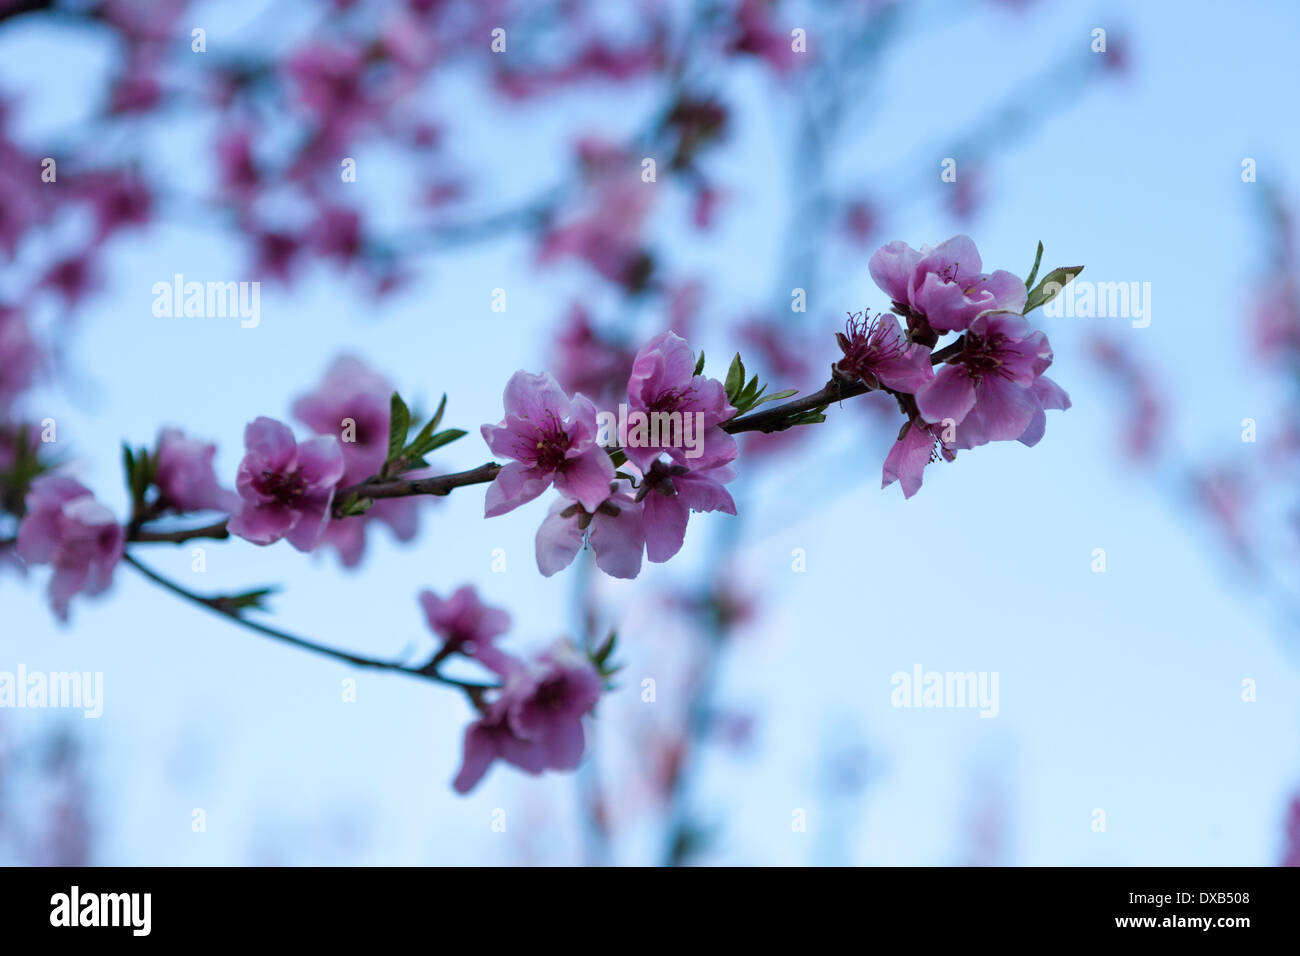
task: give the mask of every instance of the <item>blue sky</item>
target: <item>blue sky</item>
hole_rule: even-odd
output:
[[[960,129],[1102,25],[1131,36],[1137,69],[1126,81],[1094,83],[1077,101],[1041,103],[1045,119],[1024,137],[1010,130],[989,175],[990,202],[970,229],[988,265],[1024,272],[1041,238],[1047,265],[1085,263],[1091,279],[1151,282],[1154,316],[1145,330],[1115,319],[1036,318],[1056,347],[1053,376],[1071,392],[1075,408],[1050,415],[1041,446],[992,445],[930,472],[915,499],[877,486],[885,448],[856,415],[832,411],[815,460],[757,482],[736,559],[767,611],[723,661],[723,700],[758,714],[757,745],[742,756],[711,747],[699,796],[720,834],[713,861],[809,864],[831,843],[855,864],[942,864],[963,860],[971,815],[992,799],[1004,815],[1004,862],[1034,864],[1271,864],[1278,853],[1284,802],[1300,780],[1299,669],[1286,632],[1195,516],[1171,503],[1167,490],[1119,458],[1120,405],[1082,351],[1091,323],[1111,323],[1125,347],[1158,361],[1177,410],[1177,440],[1215,458],[1258,453],[1240,442],[1240,419],[1254,416],[1264,431],[1277,401],[1250,373],[1242,301],[1260,254],[1252,188],[1239,179],[1243,156],[1293,195],[1300,137],[1291,100],[1300,76],[1293,49],[1300,12],[1291,4],[1138,4],[1119,12],[1046,2],[1022,14],[919,3],[908,39],[891,50],[845,149],[845,182],[871,183]],[[467,799],[449,790],[468,708],[458,696],[411,680],[357,673],[268,642],[183,605],[122,568],[109,598],[76,606],[71,628],[53,622],[39,587],[3,577],[0,668],[103,670],[106,712],[98,721],[47,711],[3,714],[20,735],[59,720],[73,726],[93,756],[100,863],[479,863],[579,859],[572,778],[529,779],[500,767]],[[242,331],[235,320],[153,318],[151,286],[178,271],[194,278],[241,278],[243,254],[217,230],[192,221],[167,223],[113,248],[106,290],[62,341],[74,381],[40,396],[87,485],[120,511],[119,442],[146,443],[165,422],[219,442],[219,473],[233,477],[243,423],[262,413],[281,417],[338,352],[352,349],[389,375],[410,399],[450,393],[447,423],[473,431],[438,459],[451,470],[487,459],[476,426],[500,417],[500,388],[515,368],[539,369],[548,328],[569,302],[574,275],[535,270],[527,241],[511,240],[439,256],[401,296],[376,304],[355,284],[321,269],[289,293],[263,286],[261,326]],[[531,558],[542,502],[485,523],[478,488],[427,507],[424,534],[413,548],[380,540],[357,576],[283,548],[212,545],[199,589],[218,591],[282,582],[275,619],[290,630],[383,657],[425,636],[415,594],[471,582],[515,615],[514,646],[539,645],[568,630],[574,573],[543,580]],[[789,199],[782,177],[788,114],[754,72],[731,89],[743,118],[714,170],[741,201],[707,239],[679,243],[677,256],[708,276],[710,312],[728,317],[765,306]],[[628,685],[603,705],[612,716],[594,731],[602,766],[640,759],[627,728],[639,677],[657,674],[673,644],[653,599],[655,582],[700,575],[719,515],[694,519],[683,556],[632,581],[599,584],[626,650]],[[513,195],[525,196],[562,170],[573,110],[499,117],[454,76],[437,92],[463,104],[464,138],[454,147]],[[92,44],[55,80],[44,74],[60,36],[33,28],[0,36],[0,87],[38,92],[19,114],[32,143],[76,107],[97,63]],[[1001,713],[893,708],[889,676],[920,663],[926,670],[998,672]],[[845,812],[818,786],[821,754],[839,732],[865,743],[871,783]],[[861,257],[814,297],[807,322],[832,332],[844,310],[884,306]],[[910,203],[884,229],[916,246],[962,231],[932,193]],[[201,121],[180,118],[157,139],[173,185],[205,161]],[[651,99],[609,92],[584,102],[590,128],[627,132]],[[361,180],[381,218],[402,209],[388,157],[358,153]],[[191,582],[188,551],[161,547],[142,556],[154,566]],[[721,325],[704,321],[700,345],[711,355],[731,354]],[[634,826],[619,849],[640,861],[650,838]],[[494,287],[508,289],[508,312],[489,311]],[[357,679],[358,702],[341,703],[340,681]],[[807,809],[809,833],[791,833],[791,812]],[[678,244],[680,227],[664,216],[659,239]],[[508,832],[491,832],[492,809],[508,810]],[[1241,702],[1242,678],[1258,682],[1258,702]],[[207,833],[191,832],[191,809],[207,811]],[[1107,572],[1091,572],[1093,548],[1106,549]],[[490,571],[494,548],[505,548],[506,573]],[[1091,831],[1093,809],[1105,809],[1107,832]],[[790,569],[795,548],[807,554],[806,572]]]

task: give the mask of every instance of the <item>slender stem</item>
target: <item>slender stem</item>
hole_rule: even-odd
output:
[[[223,520],[206,526],[190,529],[184,529],[172,531],[154,531],[141,528],[135,529],[130,533],[130,539],[137,542],[150,543],[182,543],[193,539],[206,538],[218,540],[224,540],[230,537],[225,520]]]
[[[490,482],[503,467],[493,462],[489,462],[472,469],[457,473],[418,479],[398,480],[381,480],[373,478],[342,489],[335,495],[338,501],[346,500],[353,492],[359,496],[372,499],[403,497],[415,495],[426,495],[445,496],[455,488]]]
[[[494,689],[494,685],[465,682],[446,677],[431,667],[411,667],[398,662],[369,658],[326,646],[246,618],[228,598],[204,596],[192,591],[151,569],[128,552],[123,554],[123,560],[145,577],[181,598],[222,616],[249,630],[305,650],[335,659],[354,666],[398,673],[455,687],[465,691],[472,699],[483,691]]]

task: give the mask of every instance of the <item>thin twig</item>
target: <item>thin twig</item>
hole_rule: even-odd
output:
[[[302,649],[335,659],[354,666],[398,673],[459,688],[467,693],[472,701],[485,690],[495,689],[495,685],[466,682],[446,677],[431,667],[411,667],[398,662],[369,658],[326,646],[249,619],[225,597],[199,595],[153,570],[128,553],[123,553],[123,560],[148,579],[174,594],[186,600],[232,621],[247,629]]]

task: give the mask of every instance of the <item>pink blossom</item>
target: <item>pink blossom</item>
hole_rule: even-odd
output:
[[[639,351],[634,362],[627,390],[629,410],[650,414],[660,413],[703,414],[701,421],[704,428],[703,459],[714,464],[724,464],[736,458],[737,448],[735,438],[716,426],[734,416],[737,410],[729,403],[722,382],[694,373],[696,357],[684,339],[669,331],[656,336]],[[645,471],[664,452],[680,463],[699,465],[699,460],[687,459],[685,447],[657,445],[625,448],[626,456]]]
[[[784,32],[773,24],[770,14],[770,6],[760,0],[743,0],[734,15],[738,32],[730,45],[732,50],[753,55],[764,61],[779,73],[784,74],[794,69],[801,55],[794,52],[789,31]]]
[[[31,385],[43,363],[43,357],[23,315],[18,309],[0,305],[0,418],[7,417],[16,398]]]
[[[347,483],[356,483],[376,474],[387,458],[392,387],[388,379],[355,356],[346,354],[336,358],[314,390],[299,397],[292,406],[293,415],[320,435],[332,435],[341,439],[340,445],[346,468],[342,479]]]
[[[879,315],[869,320],[864,313],[851,315],[845,333],[837,333],[836,338],[844,357],[833,365],[834,372],[851,381],[859,381],[872,388],[882,387],[912,395],[934,378],[929,348],[923,345],[909,343],[897,319],[892,315]]]
[[[545,770],[572,770],[579,764],[586,744],[582,719],[593,711],[602,690],[601,677],[592,664],[565,641],[559,641],[529,666],[510,658],[501,693],[465,732],[463,762],[452,786],[460,793],[467,793],[477,785],[495,760],[501,759],[535,776]]]
[[[588,311],[580,304],[574,302],[555,341],[552,363],[557,379],[563,388],[570,393],[579,392],[589,396],[602,407],[613,405],[618,401],[630,374],[635,354],[630,348],[606,336],[595,326]]]
[[[644,476],[643,514],[647,557],[653,562],[662,563],[673,557],[682,546],[690,513],[720,511],[734,516],[736,512],[734,500],[724,486],[734,478],[734,470],[725,464],[713,464],[704,459],[705,464],[694,467],[660,461],[654,463]]]
[[[229,531],[258,545],[267,545],[284,538],[299,551],[310,551],[317,545],[329,521],[335,488],[344,471],[344,459],[337,440],[332,436],[322,436],[298,444],[288,426],[269,418],[259,417],[245,428],[246,454],[239,468],[237,489],[242,502],[241,510],[230,518]]]
[[[162,429],[159,436],[156,453],[157,464],[155,482],[159,490],[161,503],[182,512],[209,509],[228,512],[234,511],[239,505],[238,495],[219,486],[213,467],[216,445],[186,438],[182,432],[173,428]]]
[[[345,468],[338,487],[350,486],[377,474],[387,458],[392,385],[385,377],[354,356],[344,354],[334,361],[315,390],[297,399],[293,406],[293,414],[318,434],[339,436]],[[336,549],[344,567],[357,567],[364,555],[367,530],[377,521],[387,525],[399,541],[410,541],[418,534],[420,502],[413,498],[379,499],[362,515],[328,523],[322,542]]]
[[[289,282],[297,265],[298,259],[303,247],[302,241],[292,233],[281,230],[258,231],[254,232],[255,248],[255,260],[254,268],[257,273],[269,275],[284,282]]]
[[[644,289],[654,265],[645,250],[642,234],[657,192],[654,186],[642,182],[638,162],[632,155],[599,142],[585,141],[578,145],[586,170],[586,192],[575,212],[548,229],[540,239],[537,262],[544,264],[567,257],[581,259],[602,276],[632,291]]]
[[[7,119],[7,106],[0,101],[0,196],[4,197],[0,204],[0,249],[9,259],[14,256],[21,241],[32,228],[47,221],[53,206],[47,184],[40,183],[41,164],[38,158],[29,155],[4,137],[3,128]]]
[[[252,134],[246,127],[222,132],[216,143],[216,157],[218,165],[218,178],[223,190],[241,203],[249,202],[261,186],[261,178],[252,150]]]
[[[145,225],[150,221],[152,209],[152,194],[136,173],[115,171],[88,175],[78,183],[78,188],[89,201],[94,211],[97,226],[96,241],[102,241],[114,232],[127,227]]]
[[[920,328],[923,324],[936,331],[963,330],[982,312],[993,310],[1021,312],[1028,298],[1023,281],[1011,273],[999,270],[991,274],[982,273],[982,259],[969,236],[959,235],[933,248],[924,247],[918,252],[902,241],[893,241],[877,250],[870,259],[869,268],[872,278],[906,314],[910,328]]]
[[[373,108],[363,82],[366,65],[365,52],[358,46],[327,45],[322,43],[305,47],[290,56],[286,64],[287,72],[294,81],[298,102],[323,124],[344,127],[369,114]]]
[[[340,206],[329,205],[322,209],[311,231],[313,246],[321,256],[335,259],[346,264],[357,260],[362,252],[363,242],[360,216],[355,210]]]
[[[493,640],[508,630],[511,623],[510,615],[505,610],[482,604],[473,586],[465,585],[444,600],[428,589],[420,593],[419,600],[429,627],[444,640],[439,657],[453,652],[474,656],[491,649]],[[495,664],[490,657],[484,661]]]
[[[614,477],[614,468],[606,451],[594,441],[597,433],[595,407],[581,393],[570,398],[550,374],[537,375],[518,370],[511,378],[504,391],[505,418],[496,426],[482,425],[482,436],[494,454],[514,460],[500,471],[486,492],[485,517],[502,515],[538,496],[553,484],[563,496],[580,502],[589,511],[595,511],[609,494],[609,485]]]
[[[971,448],[991,441],[1020,439],[1031,446],[1041,438],[1045,424],[1044,408],[1068,409],[1070,401],[1063,389],[1041,375],[1052,363],[1052,350],[1043,332],[1033,332],[1023,316],[991,312],[974,319],[964,337],[962,351],[948,360],[935,378],[916,392],[916,402],[926,422],[957,425],[956,448]]]
[[[955,457],[955,452],[942,441],[943,426],[927,424],[918,417],[911,417],[904,425],[885,460],[882,473],[882,488],[887,487],[895,481],[899,481],[905,497],[909,498],[919,490],[922,484],[923,473],[925,466],[942,458],[951,462]]]
[[[553,503],[547,517],[538,529],[535,544],[537,564],[542,574],[548,577],[569,566],[584,545],[589,544],[594,554],[597,567],[613,577],[629,579],[636,577],[640,570],[645,542],[645,534],[641,505],[626,490],[627,482],[617,482],[623,488],[613,493],[592,512],[585,511],[580,504],[561,499]]]
[[[68,307],[76,306],[99,285],[99,277],[93,266],[89,254],[76,254],[59,260],[46,271],[39,281],[38,287],[52,290],[61,296]]]
[[[33,480],[26,498],[27,512],[19,528],[16,549],[19,556],[29,565],[52,564],[54,569],[47,593],[58,618],[66,620],[71,598],[79,592],[97,596],[110,586],[113,571],[123,552],[124,532],[110,511],[95,500],[91,492],[74,479],[46,474]]]

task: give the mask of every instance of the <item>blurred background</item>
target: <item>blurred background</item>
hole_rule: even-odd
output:
[[[1300,134],[1293,117],[1300,10],[1288,3],[887,2],[200,2],[0,0],[0,412],[0,539],[13,538],[25,483],[17,426],[54,419],[58,441],[37,448],[40,467],[59,467],[126,518],[120,444],[150,445],[164,424],[218,444],[217,475],[233,486],[244,424],[260,414],[285,419],[338,355],[356,355],[426,410],[448,394],[446,422],[471,434],[436,453],[440,472],[487,461],[477,426],[501,418],[501,388],[515,369],[546,370],[594,398],[617,387],[638,344],[668,327],[685,336],[719,378],[736,351],[775,388],[822,386],[847,312],[889,307],[866,270],[873,249],[895,238],[917,246],[967,232],[992,268],[1027,274],[1040,239],[1046,267],[1085,264],[1084,281],[1150,283],[1149,318],[1032,315],[1056,349],[1052,375],[1073,397],[1036,448],[999,442],[932,466],[912,500],[879,480],[900,416],[873,395],[829,408],[826,423],[743,443],[734,491],[740,515],[695,515],[681,555],[626,582],[604,577],[585,560],[547,580],[532,558],[543,501],[485,522],[480,487],[421,503],[420,534],[406,543],[371,527],[360,563],[235,540],[205,544],[206,572],[195,574],[190,546],[132,545],[140,561],[206,594],[279,586],[264,620],[330,645],[385,659],[433,645],[415,596],[469,585],[513,615],[512,650],[619,632],[620,687],[602,700],[580,771],[533,778],[501,764],[467,797],[450,789],[470,708],[453,690],[309,656],[202,612],[120,564],[110,590],[57,622],[43,593],[48,574],[0,547],[0,670],[103,672],[103,713],[0,708],[0,861],[9,864],[309,864],[1272,865],[1300,861],[1300,592],[1297,588],[1300,318],[1293,212]],[[154,316],[154,283],[261,281],[261,322]],[[916,669],[997,674],[999,710],[894,707],[891,676]],[[57,182],[41,182],[44,158],[57,160]]]

